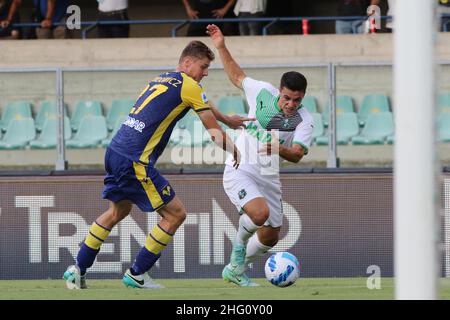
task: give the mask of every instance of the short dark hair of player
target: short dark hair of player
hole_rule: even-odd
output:
[[[194,57],[200,59],[207,58],[211,61],[215,60],[215,55],[207,45],[200,41],[194,40],[196,41],[191,41],[184,49],[181,54],[179,61],[180,63],[184,58],[189,57]]]
[[[300,91],[304,93],[306,92],[307,85],[307,81],[305,77],[305,76],[298,72],[294,71],[291,71],[284,73],[281,78],[280,84],[280,88],[284,87],[290,89],[288,90],[296,91]]]

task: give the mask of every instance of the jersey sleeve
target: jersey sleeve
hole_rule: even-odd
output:
[[[310,146],[311,146],[313,130],[314,130],[314,123],[311,116],[303,121],[297,126],[295,130],[293,139],[292,144],[297,144],[303,147],[305,156],[307,154],[308,154]]]
[[[255,80],[249,77],[245,77],[241,84],[245,94],[249,108],[249,116],[254,117],[256,113],[256,100],[258,95],[262,89],[267,89],[272,95],[278,95],[278,90],[274,86],[269,83],[262,81]]]
[[[192,79],[188,77],[183,76],[184,78],[181,94],[182,101],[192,108],[196,113],[201,112],[206,110],[210,110],[210,108],[206,94],[201,86],[197,82]]]

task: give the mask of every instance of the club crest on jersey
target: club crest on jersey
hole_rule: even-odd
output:
[[[247,193],[245,189],[243,189],[238,193],[239,199],[243,200],[242,199],[247,195]]]
[[[285,128],[289,128],[289,119],[283,119],[282,123],[282,127]]]
[[[171,190],[171,189],[170,185],[168,185],[162,190],[162,194],[168,196],[170,196]]]

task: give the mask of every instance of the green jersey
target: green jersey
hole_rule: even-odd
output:
[[[265,167],[269,162],[277,167],[278,155],[267,156],[261,155],[259,151],[263,145],[271,141],[272,137],[276,137],[282,145],[289,147],[295,144],[301,145],[307,155],[311,143],[314,126],[314,122],[312,117],[306,109],[300,108],[291,116],[285,116],[283,112],[278,107],[277,103],[280,98],[279,94],[279,90],[267,82],[259,81],[246,77],[242,83],[249,109],[248,117],[257,119],[247,123],[245,128],[237,139],[236,144],[241,153],[242,157],[240,168],[254,173],[256,170],[260,172],[261,167]],[[232,158],[229,157],[225,163],[229,165],[232,165]]]

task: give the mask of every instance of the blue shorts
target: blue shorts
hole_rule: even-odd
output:
[[[138,206],[142,211],[147,212],[155,211],[171,201],[175,196],[175,192],[168,182],[154,167],[141,164],[130,160],[108,148],[105,155],[105,164],[106,174],[104,181],[103,198],[116,203],[122,200],[129,200]]]

